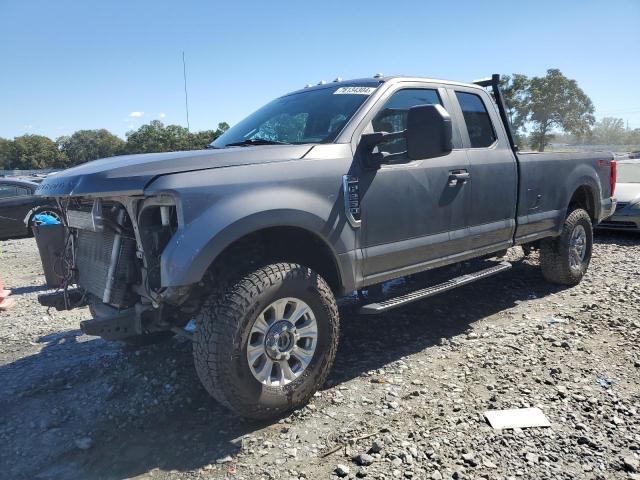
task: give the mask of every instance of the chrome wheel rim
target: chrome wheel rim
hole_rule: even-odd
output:
[[[44,210],[37,212],[36,215],[40,215],[42,214],[51,216],[58,220],[61,224],[62,223],[60,215],[56,212],[47,210]],[[42,224],[42,222],[37,220],[34,217],[32,220],[32,225],[38,226]]]
[[[284,386],[298,378],[308,367],[313,357],[317,344],[318,332],[316,318],[311,308],[302,300],[288,296],[274,301],[258,315],[252,326],[247,343],[247,359],[249,367],[255,379],[267,386]]]
[[[574,229],[570,237],[569,256],[570,268],[575,271],[579,271],[581,268],[587,252],[587,236],[585,228],[581,225],[577,225]]]

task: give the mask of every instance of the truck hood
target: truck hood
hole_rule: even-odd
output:
[[[302,158],[310,149],[310,145],[270,145],[250,147],[234,147],[222,149],[127,155],[95,160],[52,175],[43,181],[36,191],[36,195],[51,197],[62,196],[103,196],[136,195],[142,194],[146,186],[158,176],[177,173],[226,167],[287,161]]]
[[[640,201],[640,183],[616,183],[615,196],[618,202],[633,203]]]

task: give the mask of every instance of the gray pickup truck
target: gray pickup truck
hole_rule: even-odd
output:
[[[592,251],[592,227],[614,212],[615,161],[609,153],[517,153],[496,77],[472,84],[411,77],[380,77],[319,84],[282,96],[256,111],[213,142],[208,150],[122,156],[94,161],[60,173],[42,183],[37,194],[57,199],[69,234],[62,264],[67,265],[63,293],[41,296],[41,304],[70,307],[88,303],[94,318],[81,323],[84,333],[135,343],[156,341],[177,333],[192,338],[196,370],[205,388],[222,404],[249,418],[275,417],[306,403],[327,377],[338,346],[339,314],[335,298],[395,279],[477,258],[493,258],[516,244],[539,249],[542,274],[548,281],[575,286],[586,272]],[[376,314],[509,269],[510,263],[497,260],[488,267],[395,297],[362,301],[361,314]]]

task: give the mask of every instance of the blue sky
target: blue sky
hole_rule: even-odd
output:
[[[222,120],[232,124],[274,97],[316,81],[369,76],[379,72],[469,81],[496,72],[541,75],[549,68],[560,68],[566,76],[576,79],[595,104],[597,117],[614,116],[628,120],[630,127],[640,127],[640,0],[486,1],[320,1],[316,2],[190,1],[58,1],[0,0],[0,136],[6,138],[32,132],[56,138],[79,129],[106,128],[123,137],[126,131],[154,119],[186,126],[182,71],[182,51],[186,51],[191,130],[213,129]]]

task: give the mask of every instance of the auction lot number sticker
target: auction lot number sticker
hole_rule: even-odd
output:
[[[374,87],[350,86],[352,87],[341,87],[332,93],[334,94],[369,95],[374,92],[376,88]]]

